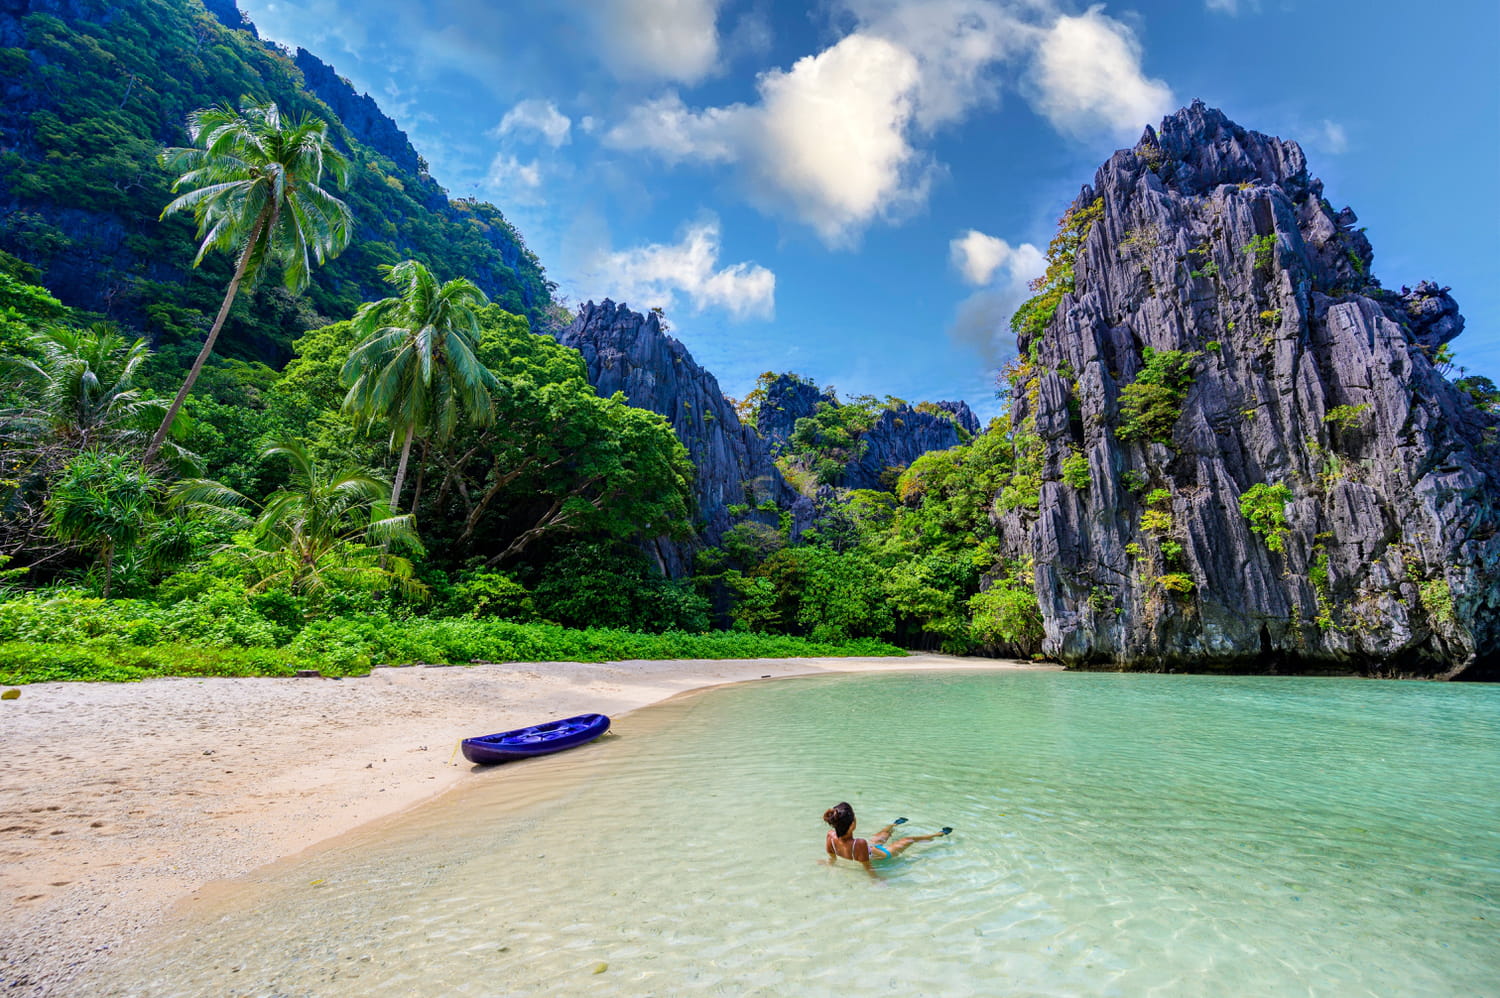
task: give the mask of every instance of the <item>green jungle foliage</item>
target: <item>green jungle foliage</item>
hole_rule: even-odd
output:
[[[869,430],[885,405],[871,396],[859,396],[845,403],[819,402],[812,416],[797,419],[786,450],[801,464],[809,468],[818,484],[839,485],[846,465],[860,458],[866,445],[859,437]]]
[[[636,659],[726,658],[901,655],[901,650],[876,640],[819,642],[788,636],[724,632],[655,634],[602,627],[572,630],[555,624],[437,613],[422,616],[377,609],[351,609],[338,617],[304,620],[297,603],[271,593],[253,596],[225,587],[174,603],[151,600],[107,600],[66,592],[32,594],[0,602],[0,684],[65,680],[118,681],[164,676],[287,676],[299,669],[318,669],[326,675],[360,675],[376,665],[526,661],[610,661]]]
[[[0,55],[8,95],[0,109],[0,192],[12,208],[0,222],[0,248],[38,270],[41,276],[8,275],[48,286],[65,303],[103,313],[148,336],[161,356],[157,368],[164,384],[196,354],[235,266],[231,256],[213,253],[194,271],[190,221],[177,216],[158,221],[174,177],[156,163],[162,147],[187,145],[187,115],[209,105],[271,100],[289,117],[308,115],[328,122],[334,143],[350,161],[349,181],[334,192],[348,204],[356,223],[350,248],[315,274],[305,297],[293,297],[270,281],[239,298],[228,319],[221,348],[228,356],[278,366],[289,358],[291,341],[306,331],[350,315],[363,301],[381,294],[377,265],[417,258],[443,280],[468,276],[505,309],[541,322],[550,312],[552,286],[515,229],[492,204],[448,199],[420,164],[415,173],[355,139],[324,103],[305,90],[303,75],[286,52],[241,30],[230,30],[191,0],[138,0],[128,5],[82,0],[51,13],[36,12],[17,17],[19,36]],[[5,333],[6,285],[0,280],[0,348],[15,348]]]
[[[1120,395],[1120,438],[1127,440],[1152,441],[1169,445],[1185,399],[1194,379],[1193,363],[1200,354],[1196,351],[1159,351],[1147,346],[1144,350],[1144,366],[1133,381],[1122,389]]]
[[[793,544],[786,523],[778,527],[752,520],[741,521],[726,534],[722,548],[703,553],[697,583],[719,612],[737,632],[801,634],[816,640],[877,637],[908,647],[938,648],[959,654],[982,649],[1003,654],[1033,655],[1040,647],[1040,616],[1029,566],[1003,565],[991,512],[997,494],[1014,475],[1016,445],[998,420],[987,431],[956,447],[922,455],[896,480],[894,493],[871,490],[838,490],[821,494],[815,525]]]

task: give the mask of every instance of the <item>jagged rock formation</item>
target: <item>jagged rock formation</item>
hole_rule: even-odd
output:
[[[606,299],[601,304],[587,303],[568,327],[555,335],[560,343],[579,350],[587,365],[589,380],[601,397],[623,392],[629,404],[665,415],[697,468],[696,489],[698,533],[702,543],[716,546],[736,519],[759,518],[775,526],[780,508],[793,510],[795,524],[808,522],[812,514],[811,502],[790,488],[776,468],[767,447],[752,427],[744,426],[713,375],[699,366],[680,342],[662,331],[655,313],[644,316]],[[665,573],[675,578],[690,574],[696,544],[659,539],[649,545]],[[738,518],[731,516],[729,506],[748,506],[750,511]]]
[[[792,435],[797,420],[812,416],[820,403],[837,404],[834,394],[825,392],[815,382],[790,373],[784,373],[777,376],[765,389],[766,393],[755,411],[755,428],[768,444],[773,454],[780,454]]]
[[[839,485],[851,489],[888,489],[891,469],[901,470],[927,451],[952,448],[980,431],[979,421],[965,402],[942,401],[914,407],[904,402],[882,410],[868,430],[858,436],[857,455],[846,464]],[[792,374],[782,374],[766,386],[765,395],[756,409],[756,428],[774,455],[785,452],[798,420],[813,416],[820,404],[839,406],[837,398],[813,382]]]
[[[867,489],[890,489],[891,469],[903,470],[924,453],[951,448],[968,439],[979,431],[979,422],[965,402],[936,402],[932,407],[950,415],[904,404],[882,411],[869,430],[862,434],[860,455],[846,466],[843,482],[846,488]]]
[[[1077,249],[1072,288],[1037,336],[1022,334],[1013,405],[1014,426],[1035,432],[1042,470],[1040,496],[996,517],[1009,554],[1033,558],[1047,652],[1070,664],[1142,667],[1331,669],[1496,679],[1500,639],[1500,446],[1497,423],[1452,386],[1434,364],[1435,348],[1461,332],[1462,320],[1446,291],[1426,282],[1401,296],[1382,289],[1370,275],[1371,249],[1351,210],[1333,211],[1297,144],[1246,130],[1197,102],[1112,157],[1074,202],[1073,212],[1098,211]],[[1146,349],[1192,352],[1192,379],[1166,441],[1125,437],[1121,392],[1146,368]],[[1289,501],[1271,503],[1268,536],[1255,533],[1240,500],[1259,483],[1287,486]],[[1062,462],[1077,451],[1088,458],[1087,488],[1060,481]]]
[[[302,71],[307,89],[327,105],[356,140],[391,160],[401,169],[411,174],[427,174],[427,168],[403,131],[385,114],[368,94],[358,94],[347,80],[337,74],[332,67],[299,46],[295,51],[294,64]],[[434,183],[426,204],[429,209],[446,208],[447,200]]]

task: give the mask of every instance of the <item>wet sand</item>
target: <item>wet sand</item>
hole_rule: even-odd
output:
[[[382,669],[357,679],[162,679],[130,684],[52,683],[27,686],[18,700],[0,701],[0,899],[0,989],[17,996],[62,995],[76,974],[161,920],[173,905],[211,882],[236,877],[377,819],[430,800],[460,783],[474,770],[455,750],[461,738],[589,711],[618,715],[686,691],[725,683],[828,672],[971,668],[1039,668],[1028,663],[921,655],[904,658],[818,659],[513,664]]]

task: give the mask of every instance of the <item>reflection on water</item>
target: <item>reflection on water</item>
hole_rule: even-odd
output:
[[[817,678],[752,685],[677,700],[621,719],[615,736],[565,755],[477,773],[467,788],[430,806],[217,891],[156,946],[120,959],[89,983],[96,994],[309,996],[606,994],[849,995],[1293,995],[1494,994],[1500,975],[1500,688],[1387,682],[1041,673],[932,673]],[[903,813],[916,833],[952,824],[954,836],[914,847],[871,879],[853,864],[823,864],[823,809],[849,799],[867,832]]]

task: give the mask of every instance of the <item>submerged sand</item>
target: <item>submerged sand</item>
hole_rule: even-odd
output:
[[[210,882],[236,877],[361,825],[434,798],[475,771],[455,750],[461,738],[594,710],[615,716],[687,691],[720,684],[827,672],[972,668],[1050,668],[1021,663],[914,655],[906,658],[635,661],[603,664],[537,663],[383,669],[355,679],[160,679],[131,684],[49,683],[24,687],[20,699],[0,702],[0,747],[4,760],[0,797],[0,989],[17,996],[64,995],[69,979],[163,918],[171,907]]]

